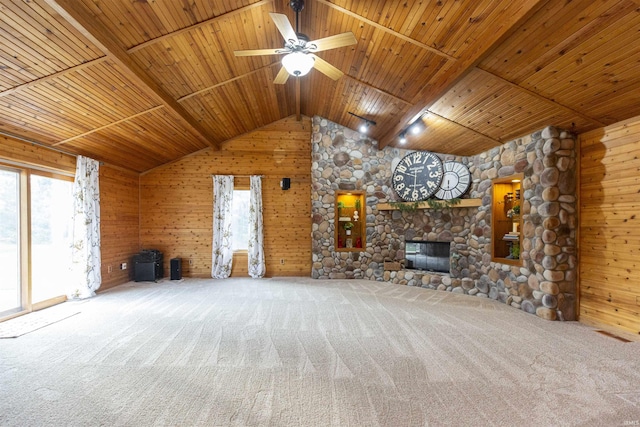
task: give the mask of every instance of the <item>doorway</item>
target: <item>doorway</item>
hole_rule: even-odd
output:
[[[66,300],[65,291],[71,264],[71,257],[72,193],[73,177],[26,168],[16,168],[0,165],[0,320],[43,308]]]
[[[32,304],[42,304],[49,300],[59,298],[66,294],[65,286],[69,281],[69,274],[71,262],[71,220],[73,211],[72,196],[72,184],[70,180],[48,175],[30,174],[31,230],[31,296]]]

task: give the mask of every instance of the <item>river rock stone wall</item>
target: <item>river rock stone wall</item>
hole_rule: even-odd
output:
[[[576,164],[575,137],[567,132],[548,127],[528,137],[515,140],[475,156],[459,157],[440,155],[443,160],[458,160],[468,165],[473,178],[472,186],[464,197],[482,199],[482,205],[477,208],[448,208],[440,210],[420,210],[413,212],[378,210],[377,204],[398,200],[389,185],[394,164],[409,151],[391,147],[379,149],[376,141],[320,117],[314,117],[312,133],[312,212],[313,220],[312,277],[320,279],[343,278],[361,278],[460,293],[499,300],[514,307],[550,320],[575,320],[576,245],[575,236],[577,226],[575,189]],[[517,266],[491,261],[491,184],[493,179],[516,174],[523,173],[522,234],[521,265]],[[361,252],[336,252],[334,248],[335,190],[366,190],[366,246]],[[451,246],[451,274],[426,273],[413,270],[385,271],[385,261],[404,261],[404,240],[447,241]]]

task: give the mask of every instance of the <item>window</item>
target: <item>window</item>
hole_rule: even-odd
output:
[[[249,220],[250,198],[250,190],[234,190],[232,209],[232,247],[234,251],[244,250],[248,250],[249,234]]]
[[[21,285],[21,268],[20,257],[21,253],[20,240],[20,171],[0,168],[0,316],[20,310],[22,290]]]

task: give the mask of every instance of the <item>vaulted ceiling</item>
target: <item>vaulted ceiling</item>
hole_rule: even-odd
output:
[[[411,137],[402,147],[463,155],[476,154],[550,124],[581,132],[640,115],[640,3],[636,0],[485,0],[397,1],[308,0],[299,15],[300,30],[313,40],[349,31],[355,35],[358,44],[316,53],[345,74],[335,81],[314,69],[302,78],[289,78],[285,85],[274,84],[282,56],[235,57],[234,50],[280,48],[284,42],[268,12],[284,13],[295,23],[295,14],[285,0],[0,0],[0,133],[142,172],[208,147],[218,150],[225,141],[291,115],[321,116],[355,130],[363,117],[376,122],[369,133],[382,146],[401,146],[397,137],[416,119],[425,125],[424,133]]]

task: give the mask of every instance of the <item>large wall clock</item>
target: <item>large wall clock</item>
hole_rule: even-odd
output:
[[[467,191],[471,183],[471,175],[469,169],[462,163],[454,161],[443,162],[444,175],[439,188],[435,193],[436,197],[443,200],[447,200],[459,197]]]
[[[403,200],[412,202],[424,200],[430,197],[440,188],[440,184],[443,176],[443,167],[442,162],[438,156],[433,153],[425,151],[415,151],[403,157],[395,168],[392,177],[392,186],[397,195]]]

